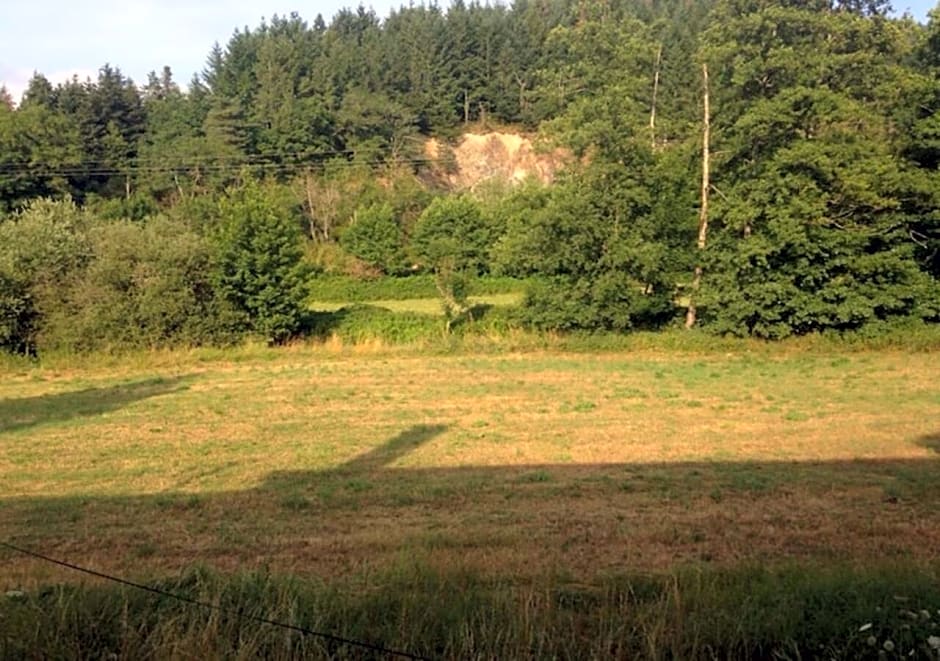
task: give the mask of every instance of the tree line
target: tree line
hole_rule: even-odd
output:
[[[96,79],[54,85],[37,73],[17,106],[6,94],[0,103],[0,257],[0,345],[33,351],[39,338],[63,337],[97,295],[95,269],[118,257],[163,275],[132,280],[169,288],[152,299],[154,318],[169,319],[158,300],[185,291],[174,310],[196,314],[138,339],[107,336],[107,343],[213,342],[250,330],[280,341],[301,328],[302,281],[324,271],[403,276],[419,271],[436,273],[446,305],[459,314],[466,279],[490,273],[525,277],[531,283],[519,320],[543,328],[628,330],[688,322],[718,333],[776,338],[813,332],[875,330],[896,324],[940,321],[940,13],[935,9],[926,25],[891,16],[883,0],[520,0],[508,6],[472,3],[403,7],[383,21],[362,7],[308,23],[296,15],[274,18],[211,48],[204,71],[182,91],[166,68],[139,88],[116,68],[105,65]],[[486,187],[468,194],[449,191],[438,182],[421,146],[428,135],[453,140],[467,126],[512,126],[569,151],[572,161],[553,186]],[[29,250],[67,250],[59,272]]]

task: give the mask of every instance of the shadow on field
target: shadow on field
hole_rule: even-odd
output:
[[[865,563],[900,558],[933,563],[940,538],[940,457],[822,461],[691,461],[670,463],[466,465],[457,442],[443,461],[453,466],[403,467],[392,464],[450,431],[452,424],[412,425],[369,451],[329,470],[273,471],[257,487],[221,492],[171,492],[122,496],[0,497],[0,537],[51,555],[66,554],[70,560],[117,572],[173,572],[198,560],[225,569],[259,567],[329,576],[412,557],[429,558],[445,566],[475,566],[510,576],[524,577],[562,567],[572,577],[588,578],[606,572],[660,570],[684,564],[731,564],[834,559]],[[180,387],[174,381],[126,386],[123,392],[77,393],[59,403],[60,417],[86,415]],[[18,571],[28,573],[29,561],[0,550],[0,560],[10,561],[12,581]],[[937,451],[938,434],[911,440]],[[46,410],[34,404],[36,418]]]
[[[119,385],[31,397],[0,400],[0,432],[10,432],[45,424],[63,422],[76,418],[93,416],[116,410],[135,402],[185,389],[188,377],[154,378]]]
[[[327,311],[319,310],[307,311],[302,321],[301,335],[305,337],[314,338],[322,341],[327,339],[342,326],[343,322],[349,315],[349,307],[343,307],[336,310]]]
[[[924,436],[918,439],[918,444],[939,454],[940,454],[940,430],[938,432]]]
[[[422,445],[428,442],[448,429],[447,425],[422,425],[414,426],[400,433],[385,443],[331,470],[319,472],[309,471],[281,471],[270,473],[258,491],[272,493],[293,493],[312,484],[322,486],[374,473],[383,469]]]
[[[435,424],[437,425],[416,425],[397,435],[384,444],[347,462],[334,471],[338,473],[359,473],[368,472],[382,468],[391,464],[403,456],[421,446],[447,430],[447,425]],[[272,475],[268,482],[275,476]]]

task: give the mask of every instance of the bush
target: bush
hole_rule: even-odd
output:
[[[220,203],[220,224],[214,241],[214,283],[222,299],[244,317],[249,329],[276,343],[286,340],[300,329],[305,309],[306,290],[299,220],[274,202],[258,184],[250,183],[234,191]]]
[[[70,200],[58,201],[42,199],[32,202],[23,212],[0,224],[0,349],[21,353],[36,353],[37,336],[46,316],[56,307],[63,282],[74,272],[82,267],[89,258],[89,248],[85,234],[85,217]]]
[[[493,249],[494,258],[503,273],[538,277],[526,296],[522,311],[526,321],[540,328],[554,330],[625,330],[662,327],[675,316],[675,287],[666,269],[675,256],[664,241],[658,221],[651,213],[644,189],[621,169],[595,165],[555,187],[547,197],[537,191],[535,210],[531,214],[514,213],[507,216],[506,232]]]
[[[422,214],[418,220],[412,239],[412,246],[416,255],[423,265],[433,270],[437,289],[441,297],[445,314],[449,320],[457,318],[467,310],[468,278],[487,271],[487,253],[491,236],[478,204],[468,196],[436,198]]]
[[[406,264],[402,232],[395,220],[392,207],[387,203],[379,205],[371,205],[357,210],[351,223],[341,235],[340,242],[343,248],[356,257],[377,268],[386,274],[396,274],[404,271]]]
[[[149,219],[145,225],[123,221],[107,222],[92,227],[88,234],[94,257],[85,268],[75,272],[63,288],[61,304],[50,310],[39,336],[41,349],[84,351],[116,346],[150,347],[230,342],[240,331],[239,317],[215,292],[211,284],[210,253],[208,241],[180,221],[158,217]]]
[[[477,275],[487,271],[487,257],[491,236],[478,204],[468,196],[462,196],[437,198],[427,207],[418,219],[412,239],[413,250],[423,265],[437,272],[446,269]]]
[[[619,331],[662,328],[676,314],[670,290],[663,288],[652,294],[627,274],[615,271],[597,274],[593,279],[587,277],[557,276],[534,281],[526,293],[520,316],[524,322],[541,329],[569,331],[578,330],[612,330]]]

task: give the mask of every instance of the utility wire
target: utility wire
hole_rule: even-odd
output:
[[[38,171],[95,171],[104,170],[125,173],[129,170],[145,169],[170,170],[174,171],[206,165],[228,167],[239,167],[247,165],[287,165],[300,167],[306,165],[319,165],[329,158],[355,155],[356,149],[334,149],[311,151],[269,151],[257,154],[240,154],[227,156],[194,154],[187,156],[177,164],[167,165],[165,157],[153,155],[137,155],[125,165],[115,165],[113,159],[84,159],[59,166],[47,167],[43,164],[24,160],[6,160],[0,163],[0,172],[11,174],[22,172],[34,174]],[[381,164],[390,160],[404,162],[421,162],[435,160],[425,157],[412,157],[410,158],[375,159],[368,161],[345,161],[350,163]],[[416,143],[421,139],[405,136]]]
[[[278,158],[301,157],[307,158],[337,156],[354,154],[356,150],[346,149],[345,150],[269,151],[253,154],[242,153],[229,156],[227,160],[250,161],[259,159]],[[160,161],[164,161],[165,157],[154,155],[138,155],[132,159],[136,162]],[[221,158],[217,155],[207,154],[193,154],[188,157],[189,161],[216,160]],[[77,162],[81,164],[111,164],[114,159],[102,159],[88,158]],[[12,166],[29,166],[32,162],[26,159],[6,160],[4,164]]]
[[[421,661],[430,661],[430,659],[408,652],[387,648],[374,644],[316,631],[307,628],[241,612],[156,588],[87,568],[65,561],[53,558],[0,540],[0,546],[25,555],[78,572],[189,604],[241,619],[249,620],[337,643],[353,646],[394,657],[398,657]]]
[[[182,174],[198,169],[204,173],[215,173],[236,171],[245,168],[278,171],[286,173],[303,171],[314,165],[324,165],[324,162],[285,162],[281,163],[270,161],[249,162],[245,161],[216,161],[215,163],[203,162],[185,162],[175,165],[155,166],[137,165],[101,167],[86,167],[82,165],[67,165],[59,167],[29,166],[0,166],[0,175],[25,176],[73,176],[81,175],[92,176],[127,175],[151,173],[175,173]],[[409,158],[336,161],[329,164],[330,168],[341,167],[376,166],[390,163],[416,165],[434,163],[435,159],[424,157]]]

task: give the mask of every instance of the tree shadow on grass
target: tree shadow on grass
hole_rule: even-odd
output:
[[[579,580],[625,568],[654,571],[681,565],[843,560],[866,564],[907,557],[913,562],[930,562],[940,544],[940,457],[807,461],[674,461],[670,462],[467,464],[467,457],[453,465],[402,465],[401,459],[448,432],[455,424],[413,424],[362,454],[330,469],[270,470],[260,483],[232,490],[81,496],[0,496],[0,536],[55,555],[67,546],[71,560],[116,572],[156,571],[173,571],[192,562],[195,551],[218,567],[254,567],[262,558],[265,567],[328,576],[396,562],[403,557],[427,557],[444,564],[487,567],[502,574],[523,577],[560,567]],[[935,449],[940,438],[934,433],[916,441]],[[28,560],[18,558],[18,571],[27,572]],[[0,550],[0,562],[13,557]]]
[[[107,412],[117,410],[137,401],[186,389],[189,377],[170,378],[153,378],[113,386],[89,388],[77,391],[21,398],[0,399],[0,433],[17,431],[45,424],[62,422],[77,418],[94,416]]]
[[[317,339],[322,341],[329,338],[342,324],[344,320],[349,314],[349,307],[344,307],[336,310],[327,311],[319,310],[313,310],[307,311],[303,318],[299,334],[304,337]]]
[[[317,472],[307,471],[278,471],[270,473],[259,488],[260,493],[271,494],[300,493],[312,484],[321,486],[342,485],[354,478],[374,478],[384,476],[384,471],[402,457],[424,445],[447,430],[449,425],[439,424],[420,424],[408,428],[382,444],[332,469]]]
[[[422,424],[411,427],[397,435],[385,443],[364,454],[360,455],[336,469],[336,473],[363,473],[380,469],[393,463],[398,459],[428,442],[445,431],[449,427],[443,424],[427,425]]]
[[[938,432],[924,436],[918,439],[917,444],[930,450],[940,455],[940,430]]]

